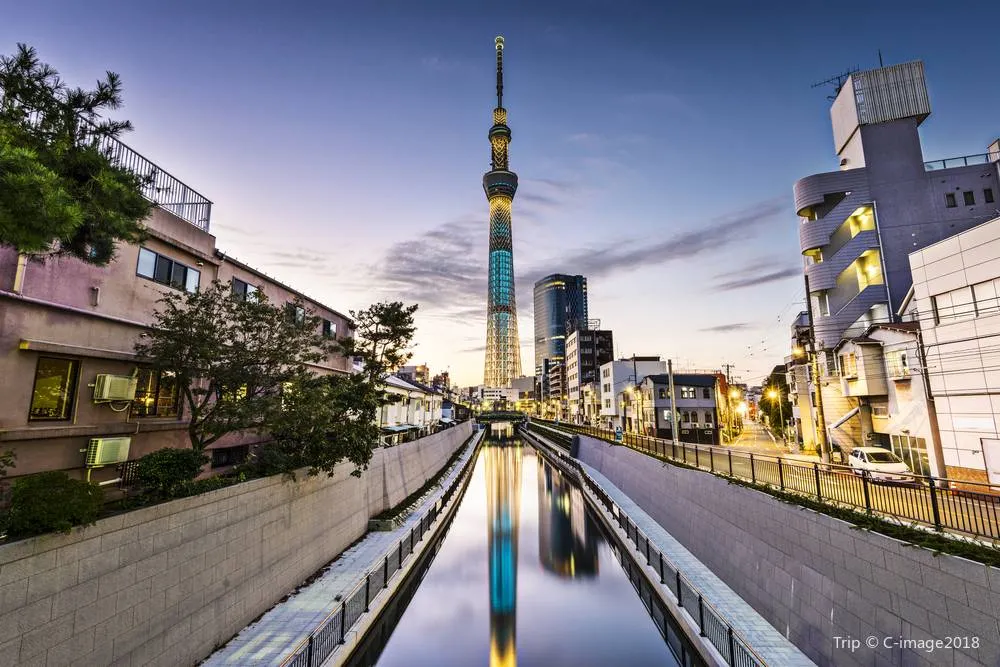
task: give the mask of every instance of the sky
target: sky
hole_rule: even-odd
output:
[[[342,313],[385,299],[419,303],[413,362],[450,372],[453,382],[465,386],[483,382],[489,208],[480,183],[491,156],[487,136],[495,103],[495,35],[505,36],[504,101],[512,134],[509,162],[521,181],[513,206],[514,260],[523,369],[533,368],[532,285],[549,272],[586,274],[591,316],[613,331],[618,356],[659,354],[681,368],[717,369],[732,363],[734,377],[755,384],[787,353],[789,324],[804,305],[792,184],[803,176],[837,169],[829,118],[831,87],[812,85],[850,68],[909,61],[924,59],[933,112],[921,129],[926,160],[984,152],[1000,132],[995,40],[967,28],[997,24],[1000,2],[936,2],[650,2],[593,0],[489,3],[470,1],[267,2],[250,0],[153,3],[62,0],[35,0],[2,8],[0,51],[11,54],[19,41],[30,44],[73,85],[90,86],[109,69],[123,78],[125,105],[114,114],[135,124],[124,141],[214,202],[211,227],[220,248]]]

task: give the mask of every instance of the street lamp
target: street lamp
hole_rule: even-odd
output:
[[[740,391],[734,387],[729,389],[728,398],[729,398],[727,416],[728,417],[730,444],[733,440],[733,433],[735,426],[735,421],[733,417],[734,408],[733,407],[733,402],[740,397]]]
[[[768,390],[767,396],[773,401],[777,400],[779,409],[779,417],[781,424],[783,444],[787,444],[785,428],[785,423],[783,417],[783,409],[781,397],[781,392],[778,390],[773,388]]]

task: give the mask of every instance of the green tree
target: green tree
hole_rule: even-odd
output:
[[[153,204],[142,195],[143,189],[153,174],[138,175],[120,165],[103,147],[133,127],[129,122],[104,119],[105,111],[118,109],[122,102],[122,84],[118,75],[109,71],[93,91],[67,87],[52,67],[39,61],[34,49],[21,43],[13,56],[0,56],[0,243],[30,256],[68,255],[100,266],[113,260],[116,242],[137,242],[145,236],[141,221],[148,216]]]
[[[262,431],[281,413],[282,387],[304,376],[308,364],[317,362],[334,350],[333,342],[322,335],[319,318],[309,313],[300,301],[278,306],[272,305],[261,291],[248,298],[237,298],[227,283],[214,281],[208,288],[192,293],[171,292],[161,300],[162,308],[155,313],[156,321],[146,337],[136,345],[136,353],[157,369],[175,371],[189,422],[189,434],[193,450],[199,452],[229,433],[250,430]]]
[[[145,455],[137,461],[136,477],[143,487],[158,497],[167,498],[176,496],[185,485],[197,477],[203,465],[208,462],[208,457],[202,452],[189,449],[164,448]]]
[[[356,327],[354,336],[338,343],[341,353],[362,363],[363,371],[354,374],[317,376],[301,372],[285,391],[283,409],[268,426],[272,440],[257,451],[256,459],[263,472],[292,474],[294,470],[306,467],[312,476],[324,471],[331,476],[338,461],[347,460],[356,466],[352,474],[358,475],[368,465],[379,438],[378,415],[381,407],[393,400],[385,390],[385,378],[388,373],[406,362],[411,357],[408,351],[415,329],[413,317],[418,305],[405,306],[400,302],[381,302],[361,311],[350,311]]]
[[[103,507],[103,492],[98,484],[70,478],[64,471],[50,471],[17,478],[12,484],[11,503],[10,509],[5,518],[6,529],[10,537],[21,537],[57,531],[68,532],[74,526],[94,523]]]

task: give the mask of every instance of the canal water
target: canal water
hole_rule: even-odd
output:
[[[508,430],[492,434],[480,450],[471,481],[447,535],[378,658],[378,667],[495,667],[534,666],[559,667],[671,665],[679,664],[637,595],[598,523],[594,519],[578,488],[532,448],[524,444]]]

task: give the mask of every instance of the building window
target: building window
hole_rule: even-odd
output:
[[[994,203],[994,196],[992,188],[985,188],[984,191],[984,199],[986,203]]]
[[[711,428],[713,424],[714,418],[713,412],[709,411],[705,411],[704,416],[705,425],[707,428]]]
[[[930,468],[925,439],[906,435],[898,435],[892,434],[891,439],[892,451],[904,461],[914,473],[921,475],[930,475]]]
[[[323,319],[322,330],[323,336],[330,338],[335,337],[336,335],[337,328],[335,323],[329,320]]]
[[[905,378],[909,377],[910,373],[906,351],[891,351],[886,354],[886,361],[890,378]]]
[[[200,280],[200,271],[187,266],[160,254],[143,247],[139,252],[137,275],[144,277],[159,283],[190,292],[198,291]]]
[[[211,468],[214,469],[236,465],[245,461],[249,453],[249,445],[238,446],[216,449],[211,450]]]
[[[659,388],[658,391],[658,398],[661,399],[666,399],[667,397],[667,392],[666,388]]]
[[[29,415],[29,421],[50,421],[67,420],[71,418],[79,365],[79,361],[59,358],[40,357],[37,363]]]
[[[1000,279],[995,279],[976,284],[972,288],[976,315],[978,316],[994,314],[1000,311]]]
[[[946,203],[946,208],[953,208],[957,206],[956,198],[954,193],[945,193]]]
[[[290,303],[286,305],[286,316],[289,322],[297,324],[303,324],[305,320],[305,311],[303,307],[295,304]]]
[[[694,387],[681,387],[681,392],[680,399],[692,399],[696,398],[696,392]]]
[[[174,371],[160,371],[149,368],[139,368],[137,388],[133,405],[134,413],[139,416],[176,417],[179,412],[179,385]]]
[[[703,398],[706,399],[710,399],[710,388],[704,386],[703,391]]]
[[[857,361],[854,353],[850,353],[846,354],[840,355],[840,365],[841,375],[844,377],[857,377]]]
[[[682,413],[681,420],[682,424],[690,424],[691,422],[691,416],[689,412],[687,411],[683,411]]]
[[[234,296],[241,300],[247,300],[247,298],[257,294],[259,288],[235,277],[232,280],[232,291]]]
[[[964,191],[963,194],[964,204],[968,206],[975,205],[975,199],[973,191]]]

